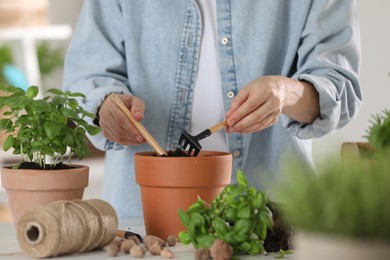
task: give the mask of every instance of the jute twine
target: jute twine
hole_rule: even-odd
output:
[[[118,219],[115,211],[110,204],[102,200],[96,199],[86,200],[57,201],[44,206],[31,209],[22,215],[17,224],[17,238],[20,246],[25,253],[31,257],[36,258],[42,258],[70,254],[76,254],[102,248],[110,243],[115,237],[116,231],[118,227]]]

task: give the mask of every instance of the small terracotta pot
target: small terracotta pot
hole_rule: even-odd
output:
[[[144,218],[146,233],[152,235],[165,239],[170,235],[176,235],[185,229],[181,223],[178,214],[178,209],[187,210],[189,206],[196,202],[198,196],[202,199],[209,203],[221,192],[223,188],[231,182],[232,166],[232,154],[224,152],[201,151],[197,157],[166,157],[154,156],[155,152],[144,152],[135,154],[135,169],[136,181],[140,185]]]
[[[82,199],[85,187],[88,187],[89,168],[88,166],[80,165],[72,165],[76,168],[59,170],[13,169],[10,167],[1,167],[1,184],[6,190],[11,211],[14,223],[16,224],[19,219],[26,210],[39,206],[42,206],[54,201],[63,200]]]

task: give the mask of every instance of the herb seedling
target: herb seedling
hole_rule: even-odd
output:
[[[385,110],[381,113],[373,116],[370,127],[368,128],[366,137],[368,140],[369,144],[377,150],[389,149],[390,147],[390,110]]]
[[[179,233],[179,240],[184,244],[193,244],[195,248],[209,248],[216,239],[221,239],[232,246],[234,253],[243,253],[253,255],[264,253],[263,243],[266,238],[267,233],[267,229],[271,229],[273,225],[272,214],[270,210],[267,206],[268,200],[267,194],[253,187],[249,187],[247,179],[242,171],[237,171],[237,184],[233,184],[226,186],[220,194],[214,199],[210,205],[198,197],[197,202],[190,206],[186,212],[179,209],[179,217],[186,230]]]
[[[0,130],[4,130],[9,134],[3,145],[3,150],[7,151],[13,147],[13,154],[22,155],[21,162],[13,167],[18,168],[24,162],[34,162],[44,169],[46,168],[47,157],[51,156],[53,159],[50,165],[52,167],[59,162],[63,163],[65,155],[69,149],[69,158],[66,164],[70,166],[72,156],[76,155],[79,160],[90,154],[85,134],[88,133],[95,136],[101,129],[90,125],[85,120],[86,117],[95,117],[95,115],[84,110],[78,103],[76,98],[85,98],[84,94],[67,91],[64,92],[58,89],[48,89],[47,96],[41,99],[36,99],[39,89],[35,85],[25,90],[13,86],[6,87],[0,86],[0,90],[7,95],[0,97],[0,109],[4,107],[8,107],[7,111],[2,114],[6,117],[0,120]],[[68,126],[70,122],[74,122],[77,126],[73,127]]]

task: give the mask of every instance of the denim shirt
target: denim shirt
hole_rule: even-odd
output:
[[[303,164],[315,168],[311,156],[311,139],[320,137],[344,126],[356,115],[361,105],[362,99],[358,78],[360,59],[360,39],[354,1],[324,0],[217,0],[218,51],[221,74],[224,109],[228,111],[231,101],[241,88],[258,77],[266,75],[281,75],[312,83],[319,94],[320,116],[311,124],[302,124],[282,115],[274,126],[253,134],[228,134],[228,146],[233,155],[233,181],[237,169],[244,170],[251,184],[260,189],[270,189],[273,182],[282,176],[282,159],[292,153],[301,160]],[[123,93],[140,97],[145,100],[146,108],[142,123],[165,150],[174,150],[181,133],[189,128],[195,81],[197,73],[202,26],[200,11],[195,0],[109,0],[85,0],[65,62],[64,89],[81,92],[88,96],[83,104],[84,108],[93,113],[97,112],[105,97],[111,93]],[[139,188],[135,182],[133,153],[152,149],[148,145],[124,146],[107,140],[102,133],[89,138],[96,147],[106,151],[103,198],[112,204],[120,217],[138,217],[142,215]]]

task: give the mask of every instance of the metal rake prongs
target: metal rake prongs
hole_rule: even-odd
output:
[[[228,123],[224,120],[209,128],[203,131],[197,135],[195,136],[190,135],[189,133],[184,131],[180,137],[179,140],[179,148],[180,148],[184,151],[188,148],[188,155],[196,157],[199,153],[202,147],[199,142],[201,140],[222,129],[226,127]]]
[[[199,142],[198,140],[201,140],[197,137],[200,135],[194,136],[190,135],[189,133],[184,131],[180,137],[179,142],[179,146],[183,151],[187,150],[188,155],[190,155],[196,157],[200,151],[202,147]],[[187,149],[188,146],[188,151]]]

